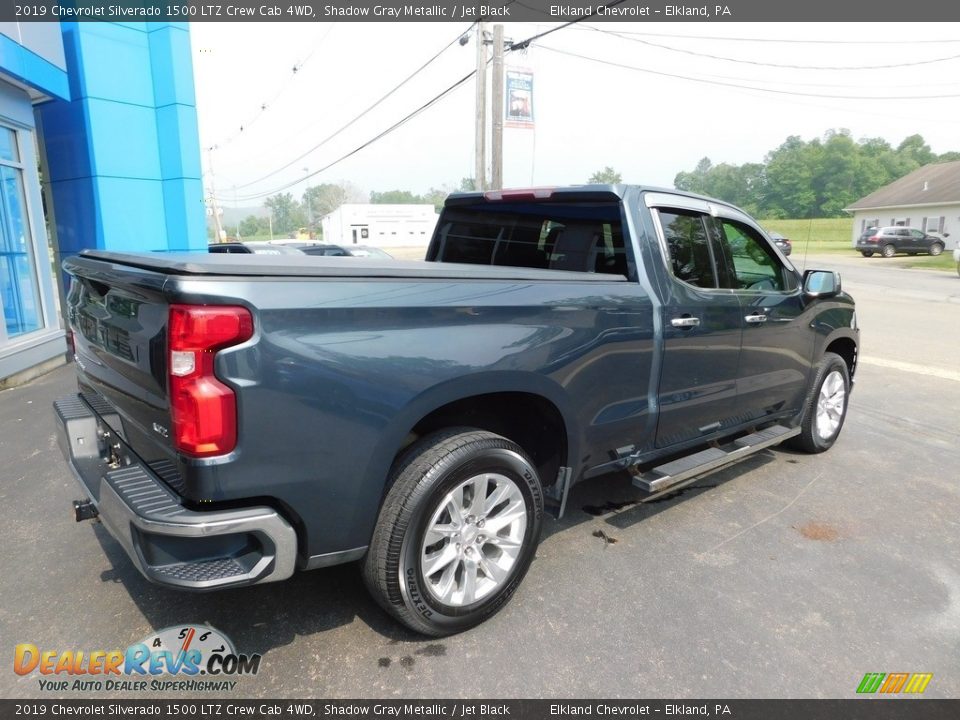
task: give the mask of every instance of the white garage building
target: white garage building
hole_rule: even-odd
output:
[[[845,208],[846,212],[853,214],[852,243],[855,247],[859,235],[868,227],[899,226],[915,227],[926,232],[935,232],[942,235],[951,234],[952,240],[960,236],[960,160],[927,165],[883,187]]]
[[[344,204],[320,220],[325,243],[369,245],[379,247],[426,246],[432,237],[438,216],[432,204]]]

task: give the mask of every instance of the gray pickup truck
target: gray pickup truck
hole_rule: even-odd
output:
[[[669,494],[704,473],[786,440],[809,453],[827,450],[840,434],[856,367],[859,336],[853,302],[832,271],[797,272],[752,219],[729,204],[680,192],[628,186],[585,186],[453,195],[447,200],[423,263],[315,257],[86,252],[64,263],[71,280],[66,306],[75,345],[78,392],[55,403],[62,448],[84,494],[74,505],[77,520],[98,517],[148,579],[171,587],[204,590],[283,580],[294,572],[357,560],[376,600],[400,621],[423,634],[444,635],[472,627],[503,607],[519,585],[536,551],[545,508],[562,515],[573,483],[624,469],[643,501]]]

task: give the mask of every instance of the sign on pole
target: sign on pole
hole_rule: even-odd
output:
[[[534,129],[533,82],[533,72],[528,70],[508,69],[505,74],[506,88],[505,97],[506,111],[505,118],[507,127]]]

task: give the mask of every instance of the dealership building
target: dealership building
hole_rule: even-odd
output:
[[[135,251],[201,250],[206,248],[205,216],[189,32],[185,23],[4,23],[0,23],[0,350],[0,388],[24,381],[63,362],[68,347],[60,311],[62,291],[59,267],[61,260],[88,248]]]

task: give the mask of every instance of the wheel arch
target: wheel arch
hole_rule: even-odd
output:
[[[836,354],[842,358],[847,366],[849,376],[852,381],[856,371],[858,359],[858,339],[853,331],[836,331],[826,338],[821,355],[828,352]]]
[[[379,440],[368,454],[369,460],[360,477],[363,484],[364,509],[353,519],[369,538],[387,492],[390,470],[397,456],[420,436],[444,427],[469,426],[501,434],[517,443],[533,459],[545,487],[555,482],[557,468],[571,465],[571,459],[578,457],[581,442],[579,425],[566,394],[561,386],[546,376],[522,372],[484,372],[460,377],[435,385],[413,398],[386,424]],[[510,410],[506,420],[499,420],[505,408]],[[539,423],[526,427],[531,420]]]

